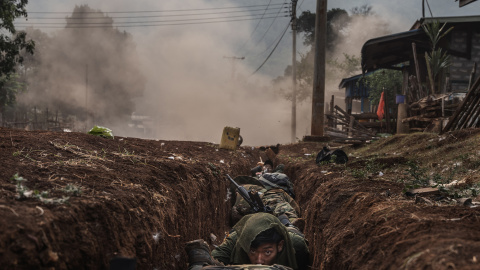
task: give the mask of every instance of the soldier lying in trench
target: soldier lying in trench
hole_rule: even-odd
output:
[[[214,249],[210,255],[208,244],[202,240],[197,240],[187,243],[186,249],[189,259],[189,270],[212,269],[286,269],[300,270],[307,269],[310,264],[310,256],[307,244],[303,235],[288,231],[278,218],[268,213],[256,213],[244,216],[233,228],[231,232],[225,239],[222,244]],[[245,266],[245,264],[254,264],[250,266]]]
[[[300,209],[294,198],[293,186],[288,177],[283,172],[284,165],[281,164],[276,167],[274,172],[271,172],[267,169],[262,173],[255,177],[245,176],[238,176],[233,180],[250,192],[258,193],[264,205],[270,208],[272,214],[278,217],[284,215],[289,219],[283,221],[288,221],[294,226],[303,232],[304,224],[304,220],[299,215]],[[236,194],[232,208],[231,220],[231,224],[234,224],[240,220],[244,215],[254,213],[253,209],[250,205],[239,193],[235,193],[236,187],[232,184],[229,191],[233,194]]]

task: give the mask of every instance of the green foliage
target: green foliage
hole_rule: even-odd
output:
[[[4,106],[10,106],[14,104],[15,104],[17,94],[21,92],[25,89],[25,83],[20,80],[18,74],[14,73],[12,75],[0,77],[0,109]]]
[[[99,126],[95,126],[87,133],[89,134],[99,136],[101,137],[113,139],[114,137],[111,129],[104,127]]]
[[[316,14],[309,11],[305,11],[298,17],[297,24],[297,33],[304,33],[304,38],[303,42],[305,46],[312,46],[310,51],[305,54],[301,55],[301,60],[296,62],[297,94],[296,99],[298,103],[308,100],[311,96],[313,78],[314,56],[313,48],[315,32],[315,24]],[[333,51],[335,47],[342,39],[347,38],[342,30],[347,29],[351,21],[351,17],[346,10],[335,8],[327,11],[327,28],[326,47],[327,51]],[[326,70],[328,80],[337,82],[337,79],[353,75],[360,70],[360,58],[354,55],[344,54],[343,60],[335,59],[326,59],[329,66]],[[276,78],[273,83],[279,94],[288,100],[292,100],[293,95],[290,86],[285,88],[283,85],[291,81],[292,71],[292,67],[290,64],[285,70],[284,75]],[[352,16],[356,16],[363,15],[363,16],[372,15],[371,6],[366,5],[353,10]]]
[[[430,83],[432,93],[439,92],[434,90],[437,89],[436,84],[437,78],[439,74],[440,74],[450,66],[450,57],[446,52],[442,52],[441,48],[437,48],[438,42],[450,32],[454,28],[452,27],[445,31],[444,30],[446,23],[441,26],[439,21],[435,21],[429,24],[421,25],[424,31],[430,39],[431,47],[432,48],[431,52],[425,52],[425,57],[428,75]]]
[[[409,176],[413,178],[412,184],[413,182],[414,187],[424,187],[429,185],[429,181],[430,181],[429,177],[426,175],[427,169],[425,168],[420,167],[418,163],[414,161],[408,161],[407,163],[408,167],[406,171],[406,172]]]
[[[350,77],[358,73],[360,69],[361,63],[361,58],[354,55],[350,55],[346,53],[343,53],[344,57],[344,58],[343,62],[339,62],[338,59],[330,60],[328,62],[329,65],[334,68],[341,74],[342,74],[341,77]]]
[[[331,51],[334,47],[340,36],[340,32],[339,30],[347,26],[350,20],[348,13],[343,9],[338,8],[334,8],[327,11],[327,49]],[[309,11],[305,11],[297,18],[297,33],[304,33],[304,39],[303,44],[306,46],[310,46],[314,44],[315,32],[315,24],[316,14]]]
[[[375,175],[379,173],[384,167],[380,162],[379,164],[377,157],[372,157],[367,160],[363,169],[352,169],[350,172],[351,174],[354,178],[363,179],[367,178],[370,175]]]
[[[372,6],[365,4],[359,7],[355,7],[350,10],[352,14],[353,15],[357,15],[366,16],[373,15],[374,13],[372,10]]]
[[[11,180],[15,182],[16,186],[16,193],[17,191],[16,199],[20,200],[28,198],[34,198],[39,200],[43,203],[52,204],[61,204],[66,203],[69,199],[69,197],[55,198],[48,198],[49,192],[47,191],[31,190],[22,183],[28,181],[17,173],[11,177]],[[69,188],[69,190],[74,192],[69,192],[73,194],[78,197],[81,193],[81,190],[74,186],[72,186],[76,188]]]
[[[388,70],[379,70],[368,75],[363,78],[363,82],[370,88],[369,97],[370,102],[375,105],[379,103],[382,91],[386,90],[385,91],[387,94],[387,101],[389,106],[392,107],[395,105],[395,95],[401,93],[402,85],[403,80],[401,71],[386,69]]]
[[[364,179],[366,178],[368,173],[367,172],[366,170],[358,169],[352,169],[351,171],[351,175],[355,178],[360,179]]]
[[[82,190],[81,187],[78,187],[72,184],[67,184],[63,191],[68,194],[72,195],[73,196],[77,196],[77,197],[81,195],[82,194]]]
[[[35,45],[33,41],[26,41],[26,32],[17,32],[13,23],[16,18],[21,17],[27,17],[27,13],[25,7],[29,0],[2,0],[0,3],[0,31],[0,52],[2,53],[2,57],[0,57],[0,109],[3,110],[5,106],[10,105],[15,101],[15,95],[19,88],[15,83],[17,79],[10,76],[15,72],[15,65],[23,62],[23,57],[19,54],[23,49],[32,55]]]

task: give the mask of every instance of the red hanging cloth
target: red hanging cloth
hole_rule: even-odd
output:
[[[379,121],[382,121],[384,114],[385,101],[384,98],[384,91],[382,91],[378,107],[377,112],[377,114]]]

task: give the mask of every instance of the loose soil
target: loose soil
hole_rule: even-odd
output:
[[[229,220],[231,201],[225,174],[234,176],[247,174],[263,154],[262,147],[243,146],[236,151],[225,150],[212,143],[199,142],[148,140],[118,137],[107,139],[87,134],[28,131],[0,128],[0,264],[2,269],[108,269],[110,259],[120,256],[136,258],[138,269],[186,269],[187,261],[184,245],[188,241],[200,238],[207,240],[212,247],[219,244],[230,227]],[[479,130],[466,130],[443,135],[425,134],[396,135],[362,147],[343,147],[350,160],[346,165],[328,164],[315,165],[315,156],[326,143],[301,143],[281,145],[275,162],[286,164],[286,173],[292,179],[306,225],[304,230],[312,255],[312,269],[479,269],[480,254],[479,208],[458,205],[453,198],[467,195],[475,201],[479,182],[477,170],[480,166]],[[429,184],[424,178],[444,183],[458,180],[459,184],[436,195],[409,197],[404,193],[415,181]],[[22,184],[35,194],[48,191],[48,199],[20,198],[14,178],[15,174],[26,179]]]

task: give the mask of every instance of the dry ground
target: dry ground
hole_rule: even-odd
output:
[[[249,173],[261,154],[260,148],[245,146],[234,152],[221,149],[217,145],[202,142],[158,141],[116,137],[112,140],[79,133],[32,132],[0,128],[0,264],[3,269],[108,269],[108,261],[115,256],[136,257],[139,269],[186,269],[185,242],[199,238],[206,239],[212,245],[219,244],[230,225],[228,221],[231,200],[228,195],[225,174],[234,176]],[[309,242],[313,261],[312,269],[478,269],[480,257],[479,209],[456,204],[455,197],[471,197],[475,200],[478,193],[478,169],[480,165],[480,139],[478,130],[467,130],[446,135],[426,134],[396,135],[359,148],[344,148],[350,159],[346,165],[327,164],[315,165],[314,158],[324,143],[300,143],[281,146],[277,161],[286,164],[286,172],[294,182],[297,198],[306,220],[305,234]],[[458,185],[441,188],[442,193],[425,196],[426,200],[405,196],[405,190],[418,186],[436,186],[457,180]],[[42,192],[48,192],[48,196],[41,198]]]

